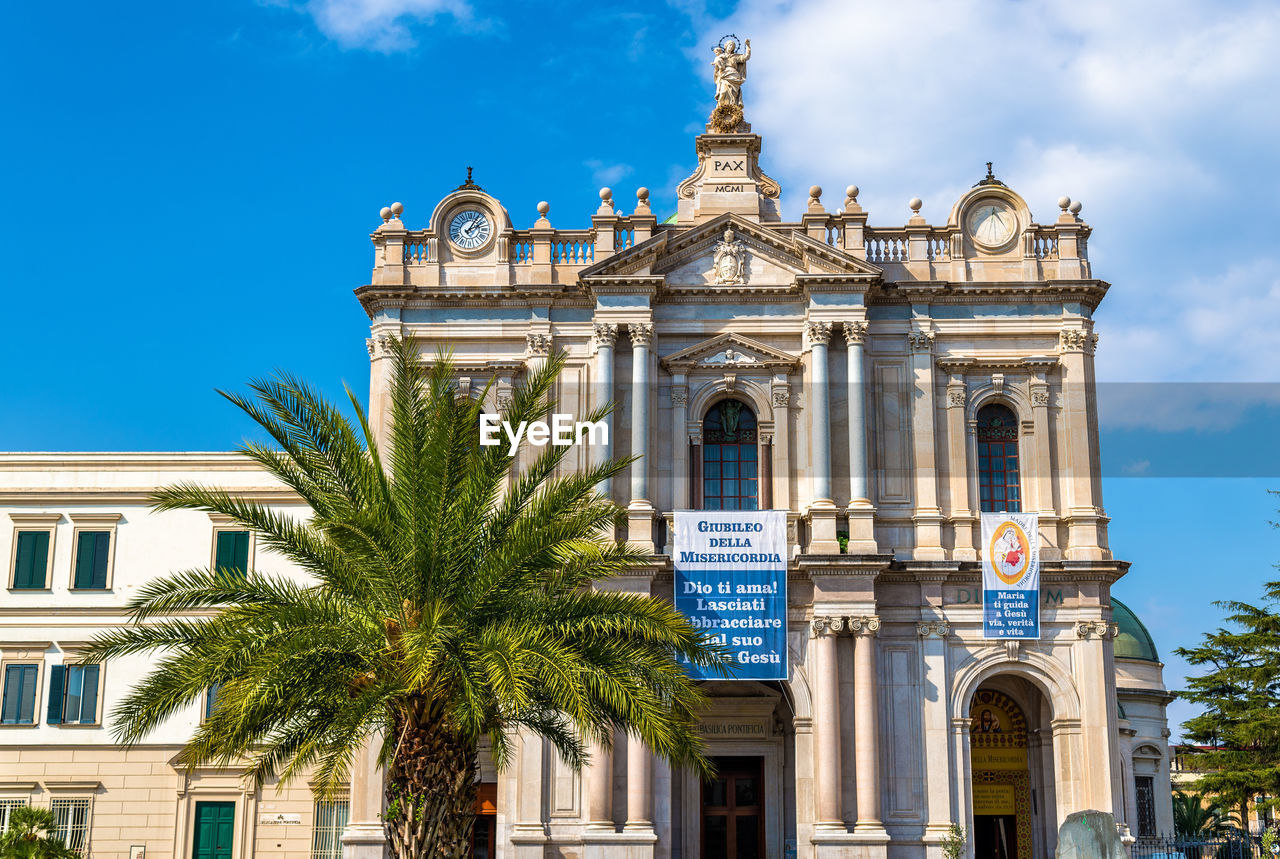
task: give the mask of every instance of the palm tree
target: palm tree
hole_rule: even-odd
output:
[[[413,342],[396,342],[390,391],[388,443],[380,445],[357,398],[350,392],[354,423],[302,381],[284,374],[250,383],[254,396],[223,393],[267,432],[276,445],[246,443],[241,450],[302,497],[312,518],[304,522],[218,489],[183,483],[155,494],[156,508],[219,512],[257,533],[259,544],[288,559],[315,578],[307,583],[261,571],[189,570],[144,585],[130,605],[133,625],[98,638],[91,658],[103,660],[135,653],[157,653],[152,671],[113,711],[117,738],[130,745],[217,684],[217,704],[178,756],[183,765],[242,762],[256,781],[312,774],[326,792],[337,791],[361,745],[376,741],[386,776],[384,827],[395,857],[465,856],[473,819],[479,741],[486,736],[499,769],[511,761],[514,732],[524,728],[548,739],[571,766],[583,765],[591,741],[608,748],[615,730],[626,731],[675,764],[710,769],[694,724],[706,699],[676,661],[724,668],[725,654],[664,600],[592,589],[593,583],[650,563],[651,557],[601,535],[622,513],[595,488],[628,466],[622,459],[571,473],[564,458],[574,447],[549,445],[514,479],[508,447],[478,444],[482,400],[457,397],[448,355],[426,367]],[[516,388],[503,418],[513,425],[546,417],[564,356],[560,354]]]
[[[1181,838],[1191,838],[1220,835],[1233,828],[1218,804],[1206,802],[1206,798],[1199,794],[1173,791],[1173,816],[1176,835]]]
[[[0,836],[0,859],[78,859],[79,854],[66,846],[54,833],[56,826],[54,814],[49,809],[20,806],[12,809],[7,828]]]

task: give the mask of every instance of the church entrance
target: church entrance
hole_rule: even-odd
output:
[[[701,818],[701,858],[706,859],[759,859],[764,856],[765,830],[763,768],[763,758],[758,756],[715,757],[717,774],[703,784]]]
[[[970,748],[972,771],[973,839],[975,859],[1032,859],[1032,797],[1029,758],[1027,721],[1020,706],[1002,692],[983,689],[975,694],[970,710]]]

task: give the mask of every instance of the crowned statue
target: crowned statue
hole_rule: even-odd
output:
[[[735,133],[743,121],[741,88],[746,78],[746,69],[751,51],[749,39],[745,40],[743,52],[739,53],[736,37],[726,35],[713,50],[714,57],[712,61],[715,85],[715,96],[717,104],[711,116],[711,129],[720,133]]]

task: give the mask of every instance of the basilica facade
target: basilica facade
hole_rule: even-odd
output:
[[[616,536],[654,553],[653,563],[600,585],[672,599],[676,510],[786,511],[786,679],[711,681],[700,730],[720,770],[711,783],[669,766],[625,735],[574,772],[539,738],[524,735],[511,768],[482,767],[475,856],[511,858],[873,857],[938,859],[952,823],[964,826],[977,859],[1049,859],[1065,816],[1089,808],[1113,813],[1126,839],[1172,831],[1164,687],[1156,649],[1139,620],[1110,593],[1130,565],[1111,556],[1100,483],[1092,316],[1110,287],[1092,272],[1081,206],[1063,197],[1045,223],[989,170],[933,224],[912,199],[904,226],[873,226],[852,185],[832,205],[812,186],[799,221],[782,220],[780,186],[760,168],[764,143],[744,120],[729,79],[726,98],[694,145],[695,169],[678,187],[672,217],[641,188],[628,215],[609,188],[568,227],[543,203],[531,227],[517,227],[498,196],[469,179],[432,206],[387,206],[374,233],[371,280],[354,292],[369,316],[370,402],[375,428],[385,421],[392,338],[414,336],[428,361],[440,346],[454,351],[460,392],[487,392],[496,411],[525,374],[559,351],[568,355],[557,408],[579,414],[613,402],[608,443],[575,450],[578,465],[611,455],[638,457],[607,489],[627,514]],[[151,513],[146,493],[179,479],[213,483],[304,516],[300,501],[233,454],[13,454],[0,456],[0,504],[8,519],[9,588],[0,608],[5,694],[0,741],[0,812],[17,804],[50,804],[82,853],[98,857],[190,856],[225,831],[231,856],[381,857],[382,781],[366,756],[353,774],[349,803],[317,801],[306,783],[256,789],[230,770],[179,770],[172,759],[201,713],[161,729],[152,742],[117,750],[108,729],[110,706],[146,668],[145,660],[87,669],[75,660],[94,632],[125,621],[125,602],[147,580],[185,566],[232,563],[301,577],[228,523],[193,513]],[[1041,571],[1039,640],[984,639],[978,518],[983,511],[1038,513]]]

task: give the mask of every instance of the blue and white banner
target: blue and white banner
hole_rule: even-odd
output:
[[[1038,515],[1033,513],[985,513],[981,513],[981,548],[984,613],[983,638],[1040,639],[1039,596],[1040,581]]]
[[[735,665],[732,680],[778,680],[787,678],[786,607],[786,511],[677,511],[674,515],[674,604],[694,626],[717,637],[729,652]],[[685,668],[694,679],[722,679],[720,675],[687,663]]]

